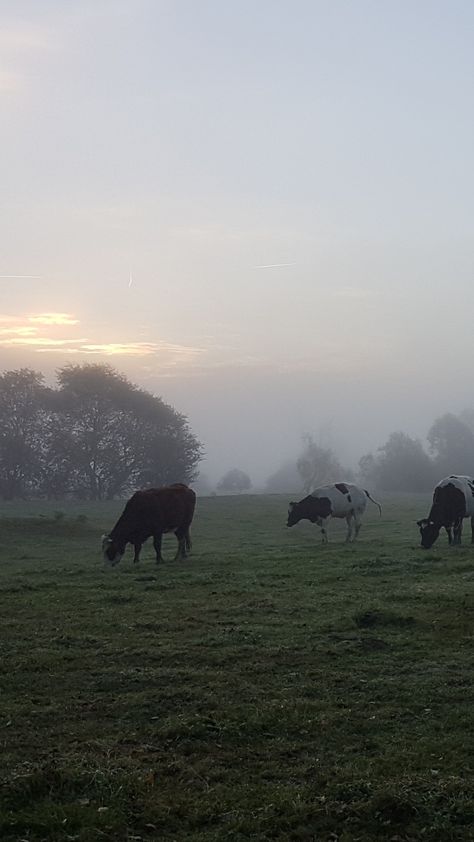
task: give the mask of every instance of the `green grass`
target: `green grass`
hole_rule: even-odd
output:
[[[405,497],[386,499],[382,520],[373,506],[368,509],[358,545],[343,545],[344,525],[332,522],[327,547],[321,545],[318,531],[307,522],[286,530],[286,496],[200,498],[193,527],[194,553],[188,561],[174,564],[175,539],[168,535],[163,543],[167,562],[156,568],[151,543],[144,548],[140,566],[132,566],[130,550],[117,568],[104,569],[99,548],[101,533],[114,524],[122,504],[78,505],[35,503],[0,507],[0,840],[46,840],[180,840],[312,840],[334,842],[365,840],[474,840],[474,671],[474,551],[470,545],[449,549],[444,534],[431,551],[421,551],[415,519],[428,512],[428,498]]]

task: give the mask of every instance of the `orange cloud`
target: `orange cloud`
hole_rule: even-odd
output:
[[[0,345],[7,346],[27,346],[31,347],[40,346],[60,346],[87,341],[83,339],[79,340],[75,339],[56,339],[38,336],[26,336],[22,335],[0,340]]]
[[[147,343],[143,342],[135,343],[114,343],[88,344],[82,345],[78,350],[86,353],[112,355],[130,355],[135,356],[146,355],[155,353],[157,349],[157,345],[153,343]]]
[[[91,337],[61,337],[58,333],[62,333],[79,324],[79,320],[69,313],[46,312],[22,317],[0,315],[0,347],[18,349],[28,349],[36,353],[60,353],[64,355],[77,355],[146,357],[159,356],[161,365],[177,366],[183,360],[189,361],[202,353],[203,349],[186,346],[161,340],[157,341],[94,342]],[[49,337],[49,329],[53,329],[54,335]]]
[[[37,332],[35,328],[31,327],[14,327],[10,328],[0,328],[0,336],[19,336],[23,337],[30,336],[34,336]]]
[[[79,324],[79,320],[68,314],[64,313],[44,313],[28,317],[28,321],[35,324],[46,325],[59,325],[57,326],[74,325]]]

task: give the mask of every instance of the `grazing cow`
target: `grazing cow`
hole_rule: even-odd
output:
[[[320,526],[323,538],[323,543],[327,543],[327,522],[330,517],[345,518],[347,523],[346,543],[357,538],[361,525],[361,517],[365,510],[367,503],[367,498],[377,505],[381,515],[381,505],[373,499],[367,491],[351,483],[336,483],[315,489],[310,495],[298,502],[290,502],[287,526],[291,527],[302,519],[307,519]],[[352,533],[353,523],[355,527],[353,538]]]
[[[428,549],[434,544],[442,527],[446,529],[449,544],[461,544],[462,527],[464,518],[471,518],[471,543],[474,543],[474,479],[468,476],[452,475],[438,482],[433,493],[433,502],[428,517],[417,521],[420,531],[422,548]]]
[[[164,487],[137,491],[128,501],[122,514],[110,533],[103,536],[102,545],[105,562],[115,566],[123,556],[127,543],[134,544],[134,563],[138,562],[142,544],[152,535],[157,563],[163,560],[161,553],[162,534],[173,531],[178,539],[178,548],[175,560],[184,559],[191,548],[191,542],[189,530],[193,517],[196,499],[195,491],[182,484],[176,484]]]

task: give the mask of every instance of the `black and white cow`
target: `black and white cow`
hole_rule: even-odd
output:
[[[361,525],[361,517],[365,510],[368,498],[377,505],[381,515],[381,505],[373,499],[367,491],[353,484],[343,482],[319,487],[304,499],[298,502],[291,502],[289,507],[287,527],[291,527],[303,519],[307,519],[320,526],[323,538],[323,543],[327,543],[327,523],[330,517],[345,518],[347,523],[346,543],[357,538]]]
[[[433,493],[433,502],[428,517],[417,521],[420,530],[422,547],[428,549],[434,544],[442,527],[447,530],[449,544],[461,544],[462,527],[464,518],[471,518],[471,543],[474,543],[474,479],[470,477],[461,475],[452,475],[438,482]]]

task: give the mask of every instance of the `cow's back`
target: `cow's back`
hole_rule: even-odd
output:
[[[129,542],[133,536],[141,537],[144,541],[150,535],[174,530],[180,527],[189,528],[193,518],[196,499],[195,492],[187,486],[179,484],[157,488],[152,488],[135,492],[127,503],[121,516],[111,533],[112,537],[124,535]]]
[[[367,504],[367,500],[364,490],[352,483],[346,483],[341,482],[322,486],[312,491],[311,496],[320,499],[327,499],[330,501],[332,513],[334,517],[345,517],[353,510],[358,514],[362,514],[365,510]]]
[[[463,495],[465,508],[464,517],[474,517],[474,478],[464,475],[450,475],[439,482],[434,489],[433,498],[433,508],[449,510],[451,516],[453,510],[456,515],[459,508],[461,499],[459,494],[453,494],[453,489],[459,492]]]
[[[141,511],[144,519],[152,521],[155,526],[159,526],[163,532],[170,531],[180,527],[189,527],[193,518],[196,500],[195,492],[183,484],[176,484],[164,487],[147,489],[136,493],[142,496],[137,502],[137,506]]]

